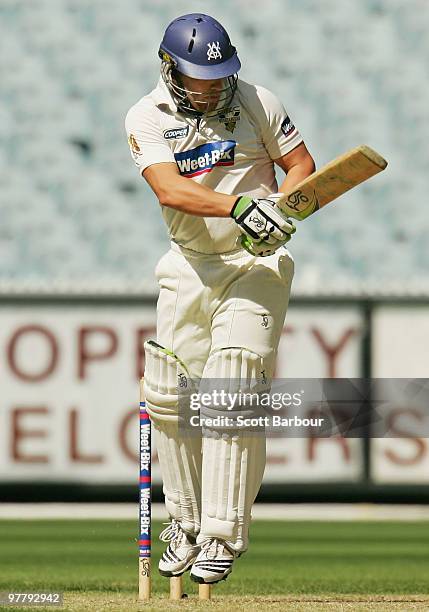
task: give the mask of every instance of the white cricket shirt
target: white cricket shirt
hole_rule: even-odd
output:
[[[239,79],[236,92],[229,109],[218,116],[207,119],[203,117],[199,124],[195,117],[189,117],[179,112],[164,82],[161,77],[158,85],[153,91],[139,100],[127,113],[125,124],[132,156],[140,173],[153,164],[164,162],[176,163],[181,175],[204,185],[216,191],[232,195],[249,195],[255,197],[264,197],[278,190],[276,181],[273,160],[287,154],[303,140],[278,98],[266,88],[249,84]],[[164,206],[162,212],[172,240],[185,247],[201,253],[220,253],[237,249],[237,238],[242,235],[234,219],[193,216]]]

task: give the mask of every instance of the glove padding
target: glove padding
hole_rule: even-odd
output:
[[[291,220],[276,206],[275,201],[284,194],[273,194],[266,199],[253,199],[247,196],[243,196],[237,199],[231,211],[231,216],[239,226],[244,235],[241,240],[242,246],[253,255],[258,256],[264,256],[271,255],[280,247],[287,243],[296,229]]]
[[[242,235],[240,240],[241,246],[253,256],[262,257],[273,255],[278,249],[286,244],[290,239],[290,235],[286,240],[278,241],[272,244],[268,244],[266,241],[254,242],[250,236]]]

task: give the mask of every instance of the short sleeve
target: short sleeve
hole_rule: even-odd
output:
[[[263,117],[261,122],[262,138],[266,149],[271,159],[276,159],[286,154],[292,150],[303,141],[302,137],[279,99],[270,91],[262,87],[257,87],[258,96],[262,106]]]
[[[171,162],[175,163],[175,158],[168,144],[163,137],[156,114],[156,109],[147,104],[138,103],[129,110],[125,120],[125,124],[131,155],[141,174],[148,167],[154,164],[164,162]]]

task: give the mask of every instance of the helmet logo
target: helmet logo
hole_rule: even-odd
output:
[[[222,53],[221,55],[220,45],[219,41],[214,41],[211,43],[207,43],[209,48],[207,52],[207,57],[209,61],[211,60],[222,59]]]

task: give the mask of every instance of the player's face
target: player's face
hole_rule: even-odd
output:
[[[220,79],[208,80],[196,79],[185,75],[181,75],[181,79],[184,87],[187,91],[187,96],[192,105],[196,110],[204,113],[215,110],[221,94],[225,87],[225,79]]]

